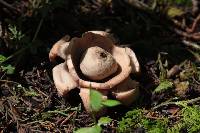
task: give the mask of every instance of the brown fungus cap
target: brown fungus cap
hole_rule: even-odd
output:
[[[62,57],[60,58],[66,59],[67,54],[69,53],[68,50],[69,42],[68,42],[70,38],[68,35],[65,35],[65,36],[60,39],[60,40],[55,43],[49,53],[49,57],[50,61],[54,61],[56,57],[57,56]]]
[[[121,82],[128,77],[132,70],[129,56],[127,54],[125,49],[114,45],[114,43],[110,38],[97,34],[90,32],[86,32],[88,33],[83,34],[82,38],[73,38],[70,42],[69,46],[70,50],[69,49],[70,53],[67,59],[67,64],[69,68],[69,72],[73,75],[74,79],[79,82],[79,86],[81,87],[88,88],[91,86],[94,88],[99,89],[109,89],[113,87]],[[97,46],[105,50],[111,54],[114,58],[118,64],[119,66],[114,76],[110,78],[106,81],[102,83],[89,81],[81,78],[82,76],[79,66],[80,62],[81,56],[85,51],[87,49],[94,46]]]
[[[77,82],[74,81],[71,75],[68,70],[67,65],[66,67],[66,63],[62,63],[54,67],[52,71],[53,71],[53,79],[58,92],[60,95],[64,95],[68,93],[71,90],[77,87],[78,86]]]
[[[80,62],[80,69],[83,75],[87,77],[87,78],[95,81],[99,81],[104,79],[110,76],[116,72],[118,68],[118,64],[117,63],[111,54],[99,47],[95,46],[87,49],[82,55]]]
[[[128,106],[136,100],[139,95],[139,83],[134,80],[130,79],[132,78],[128,78],[113,88],[113,94],[115,95],[116,99],[122,102],[122,104],[126,105],[127,106]]]
[[[135,81],[130,78],[130,73],[136,74],[140,73],[140,67],[135,54],[130,48],[123,48],[115,45],[116,41],[110,34],[102,31],[90,31],[83,34],[82,38],[72,38],[69,43],[69,37],[67,36],[55,43],[50,52],[49,57],[51,61],[55,60],[55,56],[59,56],[65,60],[65,62],[58,65],[53,68],[53,79],[58,92],[61,95],[65,95],[71,90],[77,87],[81,90],[79,94],[83,102],[85,109],[89,112],[91,112],[90,105],[90,93],[89,89],[93,88],[96,89],[103,94],[103,98],[107,99],[108,92],[112,92],[117,100],[121,101],[125,105],[129,105],[138,97],[139,93],[139,84]],[[95,70],[97,73],[92,73],[92,76],[98,76],[98,70],[99,71],[105,73],[107,72],[107,67],[109,72],[107,75],[99,78],[99,79],[94,78],[94,79],[90,77],[91,75],[87,73],[90,67],[94,67],[86,62],[91,63],[90,60],[91,59],[98,68],[98,64],[93,58],[87,58],[87,54],[90,57],[94,51],[93,48],[104,52],[112,60],[110,64],[104,64],[101,66],[105,66],[106,69],[99,68]],[[92,50],[88,54],[86,50]],[[83,67],[81,70],[81,63],[83,63]],[[103,60],[99,62],[104,63]],[[84,67],[87,66],[88,68]],[[109,69],[112,68],[113,70]],[[85,72],[83,71],[88,70]]]

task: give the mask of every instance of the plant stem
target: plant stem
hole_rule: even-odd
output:
[[[33,38],[32,41],[33,43],[37,37],[42,25],[44,20],[44,16],[43,16],[40,21],[37,28]]]
[[[197,43],[185,40],[182,40],[182,43],[186,46],[191,47],[191,48],[196,50],[199,51],[200,51],[200,47]]]
[[[192,99],[188,100],[173,102],[165,102],[158,105],[152,108],[152,110],[155,110],[163,106],[171,105],[175,105],[182,106],[185,104],[192,104],[198,101],[200,101],[200,97],[199,97]]]
[[[96,126],[97,122],[97,121],[94,113],[92,113],[92,117]]]

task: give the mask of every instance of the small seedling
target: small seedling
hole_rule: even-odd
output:
[[[15,67],[10,64],[3,64],[7,59],[8,58],[2,55],[0,55],[0,69],[1,69],[8,74],[13,74],[15,70]]]
[[[1,55],[0,56],[0,63],[4,62],[7,58],[5,56]]]
[[[103,95],[99,92],[93,89],[90,89],[90,107],[92,111],[93,112],[97,112],[101,110],[105,107],[112,107],[122,104],[119,101],[115,100],[108,99],[104,100],[103,97]],[[107,117],[101,117],[96,123],[96,119],[94,115],[96,114],[92,113],[93,118],[95,122],[95,125],[91,127],[87,127],[78,129],[78,130],[74,132],[77,133],[101,133],[102,130],[101,125],[105,125],[111,122],[112,120],[111,118]]]
[[[21,32],[23,31],[18,30],[16,26],[14,25],[15,26],[9,25],[8,30],[9,28],[10,34],[10,39],[18,41],[22,40],[25,36],[26,35]]]
[[[170,89],[173,87],[173,83],[167,80],[166,81],[162,81],[159,85],[154,91],[154,93],[160,93]]]

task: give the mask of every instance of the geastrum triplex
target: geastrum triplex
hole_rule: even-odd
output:
[[[110,93],[118,100],[123,104],[128,106],[137,98],[139,94],[139,90],[138,83],[130,78],[130,73],[136,74],[140,72],[140,67],[137,59],[135,53],[131,49],[127,47],[123,48],[115,45],[116,41],[109,33],[102,31],[89,31],[84,33],[80,39],[75,37],[70,40],[69,36],[64,37],[56,43],[53,46],[49,54],[49,57],[51,61],[55,60],[55,56],[59,56],[65,60],[65,62],[58,65],[53,68],[53,79],[58,92],[62,96],[67,94],[71,90],[75,88],[79,88],[80,92],[79,94],[83,102],[86,111],[91,112],[90,107],[90,93],[90,88],[95,89],[102,93],[105,100]]]

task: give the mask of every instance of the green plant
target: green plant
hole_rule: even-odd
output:
[[[178,120],[171,128],[168,124],[170,119],[163,117],[159,119],[153,119],[146,117],[144,111],[140,109],[135,109],[126,113],[126,114],[119,123],[118,130],[119,133],[126,133],[133,132],[138,128],[142,128],[149,133],[166,133],[164,132],[171,133],[176,133],[186,131],[189,133],[196,133],[200,131],[200,107],[196,105],[192,106],[188,106],[188,104],[189,104],[199,101],[200,97],[186,101],[182,101],[172,102],[169,104],[174,104],[183,108],[181,109],[180,114],[180,120]],[[166,104],[161,104],[164,105],[168,105]]]
[[[138,127],[140,127],[140,122],[143,117],[142,110],[140,109],[135,109],[131,111],[129,111],[127,112],[125,116],[126,117],[123,117],[121,121],[120,120],[118,128],[117,131],[120,133],[124,133],[122,132],[126,133],[131,132]]]
[[[173,83],[167,80],[166,81],[162,81],[159,85],[157,88],[156,86],[156,90],[155,88],[154,93],[160,93],[172,88],[173,87]]]
[[[168,62],[165,58],[166,53],[159,53],[157,59],[156,63],[160,72],[159,76],[160,82],[159,86],[154,90],[154,93],[158,93],[163,92],[167,90],[172,88],[173,87],[173,83],[167,79],[167,72]]]
[[[74,132],[76,133],[101,133],[101,129],[102,130],[100,126],[96,125],[92,127],[81,128],[78,130]]]
[[[2,65],[0,66],[3,71],[7,73],[5,74],[13,74],[15,70],[15,67],[9,64],[7,65]]]
[[[122,103],[118,102],[120,101],[108,99],[104,100],[103,97],[103,95],[99,92],[93,89],[90,89],[90,107],[92,111],[93,112],[97,112],[101,110],[105,107],[113,107],[118,105]],[[105,125],[111,122],[112,120],[111,118],[107,117],[101,117],[98,121],[97,123],[96,120],[95,115],[96,114],[92,113],[93,118],[95,122],[95,125],[91,127],[87,127],[78,129],[78,130],[74,132],[77,133],[101,133],[102,130],[101,125]]]
[[[138,128],[142,128],[148,132],[149,133],[164,133],[166,130],[167,125],[168,121],[168,119],[166,118],[161,119],[163,120],[153,120],[149,118],[145,117],[143,110],[139,109],[134,109],[134,110],[127,112],[127,114],[122,119],[119,123],[118,130],[116,130],[120,133],[125,133],[134,132],[134,130]]]
[[[93,111],[97,112],[101,110],[104,106],[109,107],[113,107],[118,105],[122,103],[118,102],[120,101],[108,99],[104,100],[103,97],[103,95],[99,92],[93,89],[90,89],[90,102],[91,100],[90,106],[92,110]]]
[[[169,7],[167,11],[167,13],[168,17],[172,18],[175,17],[180,16],[184,14],[184,11],[178,8],[174,7]]]
[[[164,132],[171,133],[176,133],[180,132],[184,130],[187,130],[188,133],[196,133],[200,131],[200,107],[198,106],[193,106],[191,107],[184,104],[180,104],[183,105],[185,105],[184,106],[180,113],[181,113],[182,118],[173,126],[172,127],[168,127],[168,121],[170,121],[166,118],[158,119],[152,119],[145,117],[143,110],[139,109],[135,109],[131,111],[127,112],[127,114],[122,119],[119,123],[118,130],[119,133],[125,133],[134,132],[134,130],[138,128],[142,128],[149,133],[166,133]]]
[[[181,114],[182,118],[179,122],[169,129],[168,128],[168,133],[180,132],[180,131],[185,129],[189,133],[196,133],[200,131],[200,107],[198,106],[191,106],[191,107],[184,104],[182,105],[184,106],[182,110],[181,109]]]
[[[158,65],[158,69],[160,70],[159,78],[161,82],[162,81],[166,80],[167,76],[167,69],[166,69],[168,66],[168,61],[165,59],[164,61],[164,55],[165,57],[166,53],[161,53],[163,54],[159,53],[157,59],[156,64]]]
[[[113,120],[111,118],[107,117],[102,117],[97,121],[99,122],[92,127],[89,127],[81,128],[74,133],[101,133],[102,130],[101,125],[105,125],[111,122]]]
[[[4,62],[6,59],[6,57],[2,55],[0,55],[0,63]]]
[[[4,57],[6,56],[0,55],[0,70],[1,70],[7,74],[13,74],[15,70],[15,67],[10,64],[3,64],[3,62],[8,58]]]
[[[16,26],[14,25],[9,25],[8,28],[10,32],[10,36],[9,36],[11,40],[19,41],[23,39],[25,36],[26,35],[21,32],[23,31],[18,30]]]
[[[185,106],[183,110],[182,108],[183,123],[185,123],[185,126],[188,131],[188,132],[192,133],[193,132],[199,132],[200,130],[200,108],[199,106],[195,106],[189,107],[191,106]]]
[[[142,122],[141,122],[144,127],[148,132],[149,133],[165,133],[167,128],[168,120],[167,118],[163,118],[162,120],[157,119],[159,120],[155,120],[147,119],[148,118],[144,119],[143,118]]]

